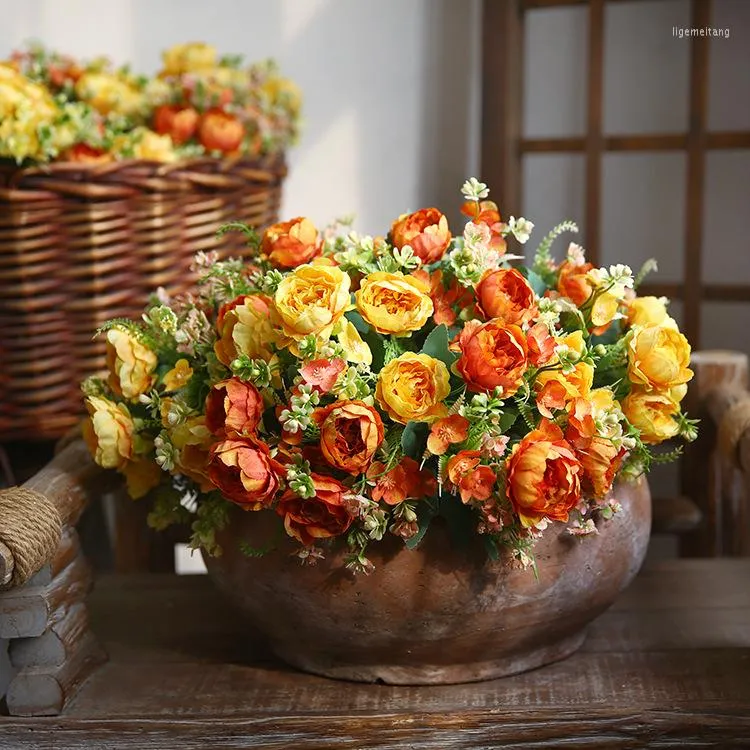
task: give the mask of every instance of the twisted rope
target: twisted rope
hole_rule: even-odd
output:
[[[62,525],[58,510],[41,493],[19,487],[0,490],[0,542],[10,550],[12,557],[13,572],[8,585],[13,588],[24,583],[52,558],[60,543]]]
[[[737,450],[740,442],[744,435],[750,428],[750,395],[747,395],[733,404],[724,414],[718,426],[718,443],[722,454],[731,460],[733,464],[738,464],[738,457]]]

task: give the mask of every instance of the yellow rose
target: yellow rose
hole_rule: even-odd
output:
[[[170,438],[177,451],[175,458],[175,470],[196,482],[203,491],[208,491],[214,488],[208,477],[208,461],[211,447],[216,439],[210,432],[205,423],[205,415],[200,415],[186,420],[170,431]]]
[[[318,339],[327,340],[335,326],[349,307],[350,299],[350,277],[336,266],[317,264],[307,264],[297,268],[281,281],[274,296],[275,310],[278,315],[283,334],[293,341],[299,341],[312,334]]]
[[[127,407],[97,396],[89,396],[86,400],[86,405],[90,418],[83,423],[83,437],[96,463],[105,469],[123,469],[133,454],[133,440],[134,424]]]
[[[128,399],[134,399],[150,390],[156,381],[155,369],[158,363],[156,354],[150,349],[135,338],[130,332],[120,329],[112,329],[107,332],[106,353],[109,376],[108,383],[114,392]]]
[[[643,297],[637,297],[628,303],[627,312],[627,324],[632,327],[636,325],[641,326],[660,326],[677,329],[677,324],[669,315],[667,311],[665,299],[652,296],[645,296]]]
[[[216,67],[217,59],[216,49],[210,45],[198,42],[187,43],[175,45],[163,52],[162,57],[164,65],[163,75],[180,75],[184,73],[192,73],[208,71]]]
[[[676,329],[661,325],[637,329],[629,343],[628,355],[629,359],[628,374],[631,382],[648,390],[664,391],[677,385],[686,383],[692,378],[693,372],[688,368],[691,349],[687,339]]]
[[[444,363],[425,354],[407,352],[389,362],[380,372],[376,388],[376,398],[379,404],[394,421],[405,424],[409,421],[429,422],[445,415],[447,411],[442,402],[450,394],[449,373]]]
[[[634,389],[622,402],[623,412],[630,423],[640,431],[643,442],[651,444],[657,444],[675,436],[679,430],[678,422],[672,418],[678,413],[680,408],[679,403],[686,390],[686,386],[682,385],[664,392],[642,390],[638,388]]]
[[[406,276],[400,273],[374,272],[363,279],[356,294],[357,309],[365,320],[381,334],[408,335],[422,327],[433,313],[433,305],[430,295],[430,286],[412,276]]]
[[[289,79],[277,76],[272,76],[261,86],[261,90],[266,94],[274,105],[280,105],[285,109],[293,116],[298,115],[301,109],[302,103],[302,95],[301,91],[297,85]]]

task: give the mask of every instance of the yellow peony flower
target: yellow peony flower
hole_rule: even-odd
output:
[[[691,350],[687,339],[676,329],[662,325],[634,329],[635,333],[628,346],[629,363],[628,374],[631,381],[647,390],[664,391],[677,385],[686,383],[692,378],[693,372],[688,368]]]
[[[643,442],[651,444],[657,444],[677,435],[679,428],[677,421],[673,417],[679,412],[680,402],[686,391],[686,386],[682,385],[662,392],[636,388],[623,400],[622,405],[623,412],[628,420],[640,431]]]
[[[193,370],[190,366],[188,360],[183,358],[178,360],[172,369],[164,375],[163,381],[165,386],[168,391],[173,391],[184,387],[189,381],[193,374]]]
[[[135,338],[130,332],[120,329],[112,329],[107,332],[107,365],[110,372],[108,382],[114,392],[128,399],[134,399],[150,390],[156,381],[155,371],[158,363],[156,354],[150,349]]]
[[[95,462],[100,466],[107,469],[123,469],[133,454],[134,423],[126,406],[98,396],[90,396],[85,399],[90,418],[83,423],[83,437]]]
[[[198,41],[173,46],[162,53],[164,66],[163,75],[180,75],[186,73],[206,72],[216,67],[217,63],[217,52],[213,46]]]
[[[433,313],[433,305],[430,295],[430,286],[417,278],[399,273],[376,272],[370,274],[362,280],[359,290],[356,294],[357,309],[365,320],[381,334],[406,335],[421,328]]]
[[[176,161],[178,157],[174,149],[174,144],[170,135],[166,134],[160,135],[153,131],[146,128],[137,128],[133,133],[134,139],[132,147],[132,156],[137,159],[141,159],[166,163],[170,163]]]
[[[87,72],[82,75],[75,84],[75,90],[78,97],[89,104],[101,114],[106,115],[113,112],[127,116],[137,115],[144,108],[144,97],[138,90],[118,76],[104,72]]]
[[[261,89],[268,97],[273,104],[282,106],[293,116],[297,116],[300,112],[302,105],[302,93],[298,86],[291,80],[278,76],[272,76],[262,85]]]
[[[379,375],[376,388],[376,398],[379,404],[394,421],[405,424],[409,421],[430,422],[446,414],[447,410],[441,402],[450,394],[449,375],[447,367],[443,362],[427,355],[408,352],[392,360],[382,369]]]
[[[275,308],[284,335],[296,343],[311,334],[321,340],[327,340],[335,326],[349,307],[350,299],[349,291],[350,279],[348,275],[335,266],[320,264],[307,264],[297,268],[281,281],[274,297]]]
[[[665,299],[652,296],[645,296],[643,297],[637,297],[630,301],[627,308],[627,322],[629,326],[660,326],[677,329],[677,324],[669,315],[667,309]]]

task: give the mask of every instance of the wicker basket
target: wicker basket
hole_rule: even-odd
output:
[[[230,233],[217,240],[216,229],[223,223],[237,219],[260,228],[277,220],[286,168],[282,159],[262,161],[205,159],[167,165],[135,160],[96,165],[61,163],[33,169],[0,168],[0,440],[57,438],[79,419],[82,408],[78,382],[104,365],[104,344],[92,337],[97,327],[112,317],[139,315],[150,293],[161,285],[170,295],[186,291],[194,281],[190,267],[195,252],[215,250],[223,256],[243,254],[242,236]]]

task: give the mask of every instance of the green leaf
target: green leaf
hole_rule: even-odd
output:
[[[448,329],[443,323],[434,329],[427,337],[422,348],[421,352],[430,356],[443,362],[449,369],[459,356],[449,351],[449,346]]]
[[[500,434],[504,434],[508,432],[515,422],[518,416],[518,414],[511,411],[505,411],[500,418],[499,427]]]
[[[417,507],[417,514],[418,532],[413,536],[405,541],[405,545],[408,549],[412,550],[416,548],[422,540],[426,533],[430,523],[435,514],[434,510],[430,503],[424,502],[420,502]]]
[[[446,520],[453,543],[460,548],[466,548],[475,543],[477,520],[475,511],[470,507],[464,504],[454,495],[444,495],[439,514]]]
[[[401,437],[401,444],[403,453],[418,461],[420,460],[424,452],[429,428],[427,424],[421,422],[409,421],[405,427]]]
[[[372,330],[362,335],[362,338],[369,347],[372,354],[373,361],[370,367],[373,372],[377,373],[383,368],[385,361],[385,347],[383,339],[376,331]]]
[[[362,335],[368,334],[371,330],[369,325],[358,312],[352,310],[345,313],[345,317],[354,325],[358,332]]]
[[[528,269],[527,279],[536,294],[540,297],[544,296],[549,287],[538,273],[530,269]]]

